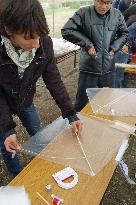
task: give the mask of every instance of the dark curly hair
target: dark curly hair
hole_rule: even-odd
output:
[[[2,1],[0,0],[1,7],[0,10],[0,33],[5,36],[8,37],[8,36],[5,30],[5,27],[7,27],[11,33],[12,34],[23,33],[31,38],[34,38],[34,34],[36,33],[39,35],[44,34],[48,35],[49,34],[49,30],[46,19],[44,13],[44,12],[40,3],[38,0],[4,0]]]

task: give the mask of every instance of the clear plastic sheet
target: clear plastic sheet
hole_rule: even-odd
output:
[[[68,121],[63,119],[62,117],[59,117],[49,125],[46,127],[40,130],[37,134],[30,138],[27,142],[22,145],[22,150],[26,150],[24,151],[33,155],[36,155],[40,153],[46,146],[47,145],[59,134],[62,130],[68,126]]]
[[[39,153],[37,157],[41,157],[53,162],[74,168],[86,174],[91,175],[90,170],[82,151],[76,136],[72,134],[71,130],[66,121],[59,117],[56,121],[46,128],[42,130],[33,137],[32,137],[30,141],[23,146],[23,150],[29,149],[31,154]],[[127,125],[127,126],[123,123],[119,122],[115,122],[98,118],[89,118],[80,114],[79,118],[83,121],[83,129],[81,135],[79,138],[85,153],[93,171],[96,174],[103,169],[103,168],[111,159],[119,149],[121,145],[123,140],[129,137],[129,134],[133,132],[133,127]],[[43,147],[39,146],[42,141]],[[39,148],[39,147],[41,147],[41,153]]]
[[[86,88],[87,95],[89,99],[93,112],[97,114],[107,115],[118,116],[136,116],[136,89],[134,88],[92,88],[88,88],[87,90]]]

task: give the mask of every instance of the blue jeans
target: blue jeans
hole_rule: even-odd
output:
[[[115,68],[114,77],[114,88],[123,88],[127,86],[127,82],[125,82],[124,73],[124,68],[118,67]],[[115,62],[118,63],[128,63],[129,57],[130,59],[130,54],[123,54],[120,52],[118,52],[115,56]]]
[[[36,134],[40,129],[40,121],[39,116],[36,110],[34,105],[32,104],[31,106],[25,109],[19,113],[17,114],[23,125],[26,129],[29,135],[32,136]],[[19,162],[17,155],[16,154],[14,158],[12,158],[12,153],[6,151],[4,144],[4,140],[1,140],[5,137],[3,136],[7,136],[6,132],[0,132],[0,136],[1,152],[5,163],[7,167],[9,172],[11,172],[15,177],[22,169],[22,167]]]

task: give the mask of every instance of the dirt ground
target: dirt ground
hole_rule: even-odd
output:
[[[101,205],[136,205],[136,189],[135,185],[131,185],[127,184],[127,183],[122,175],[119,167],[118,166],[111,180],[103,198],[101,202]],[[37,84],[37,92],[35,98],[35,103],[37,107],[37,109],[40,115],[42,126],[44,127],[49,124],[59,116],[60,116],[60,112],[58,108],[47,90],[44,86],[44,85],[41,79],[40,79]],[[76,93],[78,76],[78,62],[76,68],[73,68],[74,62],[74,56],[73,56],[58,64],[59,69],[61,73],[62,77],[68,91],[73,102],[75,101],[75,97]],[[129,147],[125,155],[124,160],[127,164],[129,168],[129,173],[132,179],[134,180],[134,175],[136,172],[136,138],[133,136],[131,136],[129,142]],[[8,173],[6,168],[0,155],[0,181],[1,185],[7,185],[10,181],[13,177]],[[26,132],[17,118],[14,119],[17,123],[17,128],[18,138],[19,142],[23,144],[24,142],[25,141],[29,139],[29,137]],[[19,156],[21,162],[24,167],[30,160],[32,158],[24,153],[20,153]],[[136,83],[134,79],[133,81],[130,81],[130,86],[132,87],[136,87]],[[77,62],[79,58],[79,56],[78,55]]]

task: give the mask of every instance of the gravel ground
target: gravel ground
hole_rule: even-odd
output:
[[[117,167],[106,191],[101,203],[101,205],[136,205],[136,187],[133,185],[129,185],[125,180],[120,171],[119,167]],[[37,85],[37,92],[35,98],[35,103],[37,107],[37,109],[40,115],[42,126],[45,126],[49,124],[54,120],[60,115],[60,112],[58,108],[49,93],[45,88],[41,79],[40,79]],[[73,102],[75,101],[76,89],[77,89],[78,69],[78,65],[77,63],[77,67],[73,69],[74,57],[70,57],[70,58],[65,60],[65,61],[58,64],[58,66],[62,75],[62,78],[66,86],[71,98]],[[136,138],[133,136],[131,136],[129,142],[129,148],[126,153],[124,157],[124,161],[128,164],[129,169],[129,173],[132,179],[134,180],[134,173],[136,173]],[[1,185],[6,185],[11,181],[12,177],[7,171],[7,170],[0,155],[0,181]],[[20,143],[25,143],[23,142],[29,139],[29,137],[25,130],[22,126],[17,117],[16,116],[15,120],[17,123],[17,127],[18,139]],[[30,156],[27,155],[23,153],[20,153],[19,156],[21,162],[24,167],[31,159]],[[136,87],[136,83],[135,80],[131,80],[129,84],[129,87]]]

